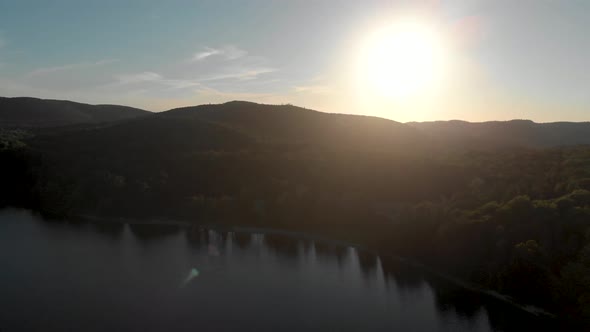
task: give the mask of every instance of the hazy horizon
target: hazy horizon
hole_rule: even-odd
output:
[[[162,111],[178,107],[241,100],[270,104],[290,104],[325,112],[371,115],[402,122],[449,120],[457,119],[474,122],[497,120],[528,119],[538,122],[571,121],[588,121],[590,72],[584,70],[590,62],[590,44],[585,33],[590,27],[590,4],[581,2],[527,1],[515,3],[507,1],[426,1],[418,3],[407,1],[344,1],[335,6],[329,1],[280,3],[260,1],[246,3],[205,1],[200,3],[179,1],[163,4],[153,1],[82,3],[71,1],[41,2],[10,1],[0,4],[0,95],[8,97],[26,96],[69,100],[93,104],[119,104],[155,111]],[[386,30],[409,22],[411,27],[403,31],[402,38]]]
[[[131,105],[121,104],[95,103],[87,103],[74,100],[45,98],[41,98],[32,96],[0,96],[0,98],[30,98],[44,100],[48,100],[72,102],[97,106],[120,106],[134,108],[152,113],[159,113],[182,108],[195,107],[209,105],[218,105],[235,102],[242,103],[251,103],[268,106],[286,106],[288,105],[313,111],[324,113],[367,116],[380,118],[406,124],[413,123],[442,122],[451,122],[455,121],[460,122],[466,122],[475,124],[479,123],[494,122],[527,121],[531,121],[537,124],[560,123],[589,123],[590,121],[567,121],[563,120],[553,121],[535,121],[531,119],[516,118],[503,120],[493,120],[471,121],[453,118],[440,120],[440,119],[425,120],[419,121],[414,120],[408,121],[398,121],[394,119],[390,119],[382,116],[369,114],[363,114],[347,113],[323,111],[294,104],[289,103],[279,104],[265,103],[246,100],[231,100],[215,103],[206,103],[190,105],[184,105],[160,111],[152,111]]]

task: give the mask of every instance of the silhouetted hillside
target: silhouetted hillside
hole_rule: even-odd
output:
[[[60,100],[49,100],[26,97],[22,97],[10,98],[0,97],[0,127],[43,127],[110,122],[138,117],[150,113],[140,109],[125,106],[113,105],[92,105]]]
[[[326,113],[311,110],[290,105],[268,105],[239,101],[234,101],[217,105],[204,105],[174,109],[160,114],[165,117],[184,118],[190,118],[224,125],[257,138],[262,141],[278,143],[307,144],[324,146],[329,145],[333,148],[355,148],[384,150],[405,149],[410,144],[416,147],[425,143],[423,134],[411,127],[395,121],[375,117],[344,114]]]
[[[231,102],[219,105],[205,105],[175,110],[110,125],[38,132],[36,137],[30,141],[32,148],[44,156],[55,169],[77,181],[78,194],[88,196],[78,199],[80,210],[88,209],[91,202],[93,213],[169,215],[173,213],[185,216],[192,197],[224,197],[234,199],[248,191],[252,199],[280,192],[285,186],[297,191],[322,190],[338,188],[342,191],[374,188],[375,193],[392,192],[384,184],[365,180],[371,173],[392,174],[396,179],[425,145],[418,130],[393,121],[370,117],[323,113],[290,106],[277,106],[240,102]],[[448,171],[443,167],[435,179],[425,173],[423,165],[413,167],[412,172],[435,187],[443,180]],[[404,196],[426,195],[430,188],[416,185],[411,194],[407,189]],[[410,177],[397,180],[397,185],[410,185]],[[118,199],[124,186],[126,199]]]
[[[455,120],[454,121],[412,122],[407,124],[429,134],[433,138],[440,142],[468,147],[483,146],[502,146],[539,147],[562,146],[585,144],[590,144],[590,122],[575,123],[571,122],[537,123],[527,120],[497,121],[475,123]]]

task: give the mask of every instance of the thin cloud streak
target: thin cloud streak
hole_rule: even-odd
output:
[[[232,45],[228,45],[221,48],[204,47],[204,50],[195,53],[190,60],[192,62],[197,62],[202,61],[208,58],[217,56],[221,57],[225,60],[235,60],[247,56],[248,52],[244,50]]]
[[[206,47],[204,51],[198,52],[194,54],[191,60],[194,62],[200,61],[220,53],[220,50],[210,48]]]
[[[120,86],[136,84],[147,83],[152,83],[165,86],[169,89],[181,89],[193,87],[202,85],[196,80],[170,79],[164,77],[158,73],[146,71],[147,72],[143,72],[135,74],[121,75],[116,77],[117,82],[107,85],[110,86]]]
[[[257,79],[260,75],[273,72],[277,70],[273,68],[258,68],[254,69],[246,69],[235,72],[215,75],[192,79],[182,79],[166,78],[157,73],[148,71],[135,74],[122,75],[116,76],[117,82],[109,85],[126,85],[144,83],[153,83],[166,86],[171,89],[179,89],[202,86],[204,82],[210,82],[228,80],[236,80],[241,81]]]
[[[258,76],[269,73],[275,72],[278,70],[274,68],[255,68],[251,69],[247,69],[237,70],[236,72],[230,73],[220,74],[207,77],[200,78],[199,80],[205,82],[224,80],[230,79],[243,80],[250,80],[258,78]]]
[[[194,54],[188,62],[181,62],[170,70],[170,68],[164,73],[147,70],[143,72],[115,75],[115,81],[102,87],[108,87],[130,85],[141,85],[152,91],[157,92],[162,85],[167,90],[177,90],[197,87],[201,89],[206,88],[205,84],[212,84],[216,86],[224,85],[224,89],[232,90],[237,87],[232,85],[232,82],[254,81],[263,75],[278,71],[278,69],[266,65],[267,59],[260,56],[251,56],[244,50],[232,45],[228,45],[217,48],[206,47],[201,51]],[[196,74],[191,77],[186,75],[192,72]]]
[[[101,66],[110,64],[120,61],[117,59],[106,59],[93,62],[87,62],[75,63],[58,66],[40,68],[33,71],[27,74],[26,77],[34,77],[36,76],[50,74],[58,72],[65,71],[80,69]]]
[[[296,86],[293,88],[294,92],[301,93],[301,92],[305,92],[315,94],[327,94],[335,92],[333,88],[329,86],[325,85],[308,85],[306,86]]]
[[[119,84],[129,84],[147,82],[151,82],[158,81],[163,79],[161,75],[157,73],[153,72],[145,71],[147,72],[135,73],[137,74],[122,75],[116,76],[117,82]]]

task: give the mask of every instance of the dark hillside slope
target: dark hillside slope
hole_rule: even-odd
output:
[[[70,191],[79,194],[73,207],[80,212],[134,215],[148,213],[144,206],[150,206],[152,215],[186,216],[189,210],[185,207],[194,203],[191,197],[223,197],[237,199],[246,195],[253,199],[274,200],[281,194],[312,195],[326,202],[339,200],[341,194],[352,197],[364,195],[377,202],[394,198],[407,199],[442,194],[463,184],[450,182],[451,175],[462,171],[455,167],[441,166],[436,174],[427,171],[437,164],[433,162],[414,163],[420,150],[427,147],[418,131],[405,125],[379,118],[317,112],[291,106],[274,106],[240,102],[232,102],[220,105],[207,105],[172,111],[106,126],[92,126],[37,135],[30,143],[33,149],[42,153],[57,172],[77,181],[77,190]]]
[[[325,113],[289,105],[268,105],[239,101],[235,101],[217,105],[205,105],[175,109],[162,113],[162,117],[193,118],[225,125],[248,134],[263,141],[278,143],[289,143],[310,144],[318,146],[330,146],[334,148],[361,148],[365,150],[404,150],[410,145],[414,148],[426,144],[423,134],[414,128],[394,121],[375,117],[343,114]]]
[[[111,122],[139,117],[151,113],[140,109],[125,106],[113,105],[92,105],[60,100],[48,100],[26,97],[22,97],[10,98],[0,97],[0,127],[44,127]]]
[[[82,213],[88,213],[141,216],[146,215],[156,216],[166,214],[193,194],[200,193],[215,195],[225,190],[224,184],[233,184],[220,178],[228,172],[238,174],[244,163],[233,162],[225,164],[231,156],[241,155],[242,151],[255,150],[253,140],[242,134],[215,124],[207,123],[198,120],[162,118],[154,115],[107,126],[91,127],[37,136],[30,141],[31,149],[42,156],[52,173],[64,177],[60,181],[67,187],[60,189],[70,195],[68,204],[57,209],[72,209]],[[238,187],[240,182],[234,181]]]

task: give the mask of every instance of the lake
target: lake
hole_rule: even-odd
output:
[[[220,232],[198,228],[166,225],[131,225],[119,223],[82,223],[48,222],[25,211],[5,210],[0,212],[0,331],[341,331],[530,331],[555,330],[552,321],[540,318],[489,296],[469,291],[394,258],[379,257],[351,247],[268,234]]]

